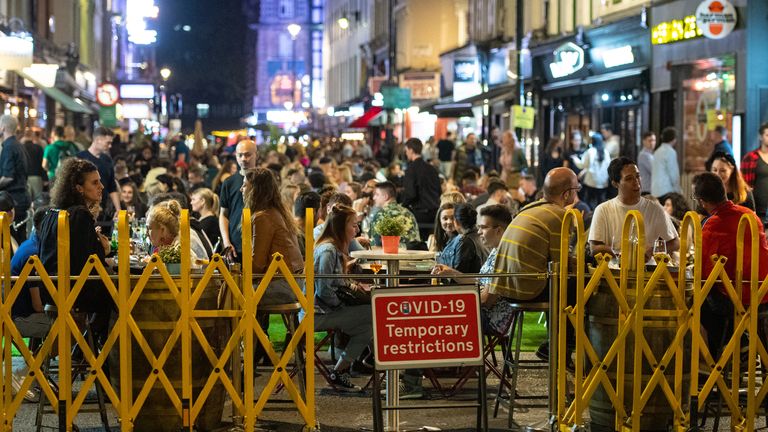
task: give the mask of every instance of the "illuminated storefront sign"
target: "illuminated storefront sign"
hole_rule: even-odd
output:
[[[7,36],[0,32],[0,68],[10,70],[19,70],[32,65],[33,59],[33,41],[31,36],[23,35],[13,35]]]
[[[720,39],[724,38],[732,32],[736,25],[737,18],[734,6],[727,0],[704,0],[698,7],[696,11],[696,18],[698,25],[704,36],[710,39]]]
[[[551,62],[549,66],[553,78],[561,78],[575,73],[584,67],[584,50],[573,42],[567,42],[556,49],[553,53],[555,61]]]
[[[662,22],[653,27],[652,32],[652,44],[659,45],[688,40],[698,38],[703,36],[703,30],[698,26],[696,16],[690,15],[681,19]]]
[[[130,42],[138,45],[146,45],[156,43],[157,31],[147,29],[147,25],[146,18],[154,19],[158,17],[159,9],[154,0],[131,0],[126,2],[126,12],[125,16],[126,24],[126,29],[128,33],[128,38]]]
[[[603,51],[602,56],[603,63],[605,68],[611,68],[634,63],[635,59],[632,46],[627,45],[609,49]]]

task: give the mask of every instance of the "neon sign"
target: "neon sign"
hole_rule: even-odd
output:
[[[662,22],[653,27],[652,32],[652,45],[660,45],[683,41],[698,38],[703,36],[703,31],[698,25],[695,15],[690,15],[681,19]]]

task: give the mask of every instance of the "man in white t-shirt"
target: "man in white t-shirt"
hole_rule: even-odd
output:
[[[645,228],[645,256],[647,261],[652,256],[654,241],[660,238],[666,241],[667,252],[670,253],[679,249],[679,238],[670,218],[656,200],[646,199],[641,196],[641,180],[639,170],[634,161],[625,157],[619,157],[610,163],[608,170],[610,181],[618,190],[618,196],[599,205],[595,209],[588,238],[593,254],[606,253],[613,255],[611,246],[615,237],[617,241],[621,238],[623,225],[626,214],[631,210],[637,210],[642,214]]]

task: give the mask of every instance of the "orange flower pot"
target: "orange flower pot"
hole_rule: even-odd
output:
[[[381,236],[382,242],[382,248],[384,253],[396,254],[398,251],[400,240],[400,236]]]

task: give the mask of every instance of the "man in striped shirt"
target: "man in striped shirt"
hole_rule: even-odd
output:
[[[559,167],[550,171],[545,178],[543,189],[544,195],[543,199],[532,203],[523,208],[506,229],[500,244],[494,270],[497,273],[546,273],[549,261],[559,262],[561,224],[568,205],[572,205],[581,187],[575,173],[569,168]],[[528,277],[499,277],[492,283],[487,296],[482,300],[486,304],[494,304],[498,295],[516,301],[544,301],[548,300],[547,281],[534,276]]]

